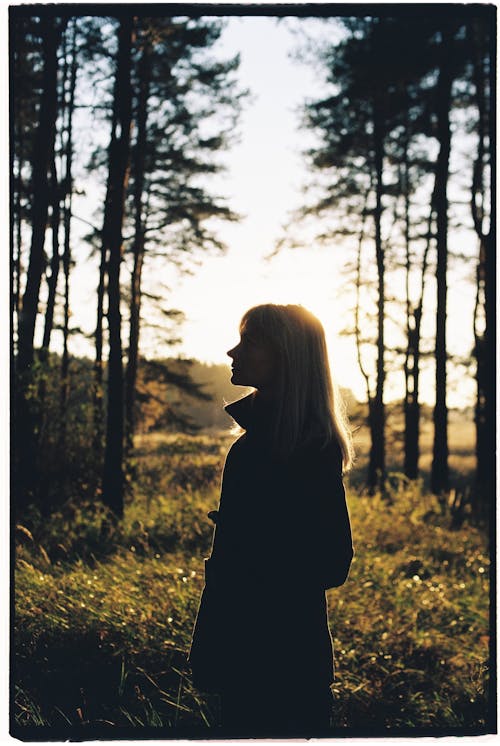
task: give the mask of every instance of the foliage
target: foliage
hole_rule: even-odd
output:
[[[93,446],[93,427],[90,395],[92,388],[90,360],[82,359],[73,359],[70,372],[71,382],[67,404],[64,411],[61,406],[61,383],[60,356],[51,353],[44,361],[37,356],[30,372],[31,379],[26,398],[33,427],[33,436],[36,446],[33,457],[36,462],[28,464],[37,474],[37,506],[44,514],[78,495],[78,500],[93,498],[99,485],[101,454]],[[20,454],[14,448],[14,457],[19,459]],[[17,491],[17,485],[14,480],[14,495]],[[17,417],[14,423],[19,428],[19,422]]]
[[[37,358],[31,372],[31,382],[26,398],[31,414],[36,445],[38,510],[45,514],[55,510],[72,511],[75,504],[83,512],[87,503],[92,514],[95,495],[99,496],[102,453],[95,443],[92,395],[95,389],[92,361],[87,358],[75,358],[71,359],[69,395],[65,408],[61,408],[60,392],[61,384],[61,357],[51,352],[43,362]],[[190,432],[194,430],[212,428],[220,430],[227,429],[231,421],[222,408],[224,398],[234,398],[234,391],[230,394],[231,385],[228,381],[227,366],[210,366],[194,361],[170,359],[160,361],[144,360],[139,361],[139,378],[138,429],[142,434],[159,429]],[[32,506],[27,509],[30,516],[36,509]],[[23,522],[32,520],[23,512]],[[134,459],[130,457],[128,467],[133,466]],[[82,524],[88,519],[82,516]]]
[[[298,52],[309,59],[326,83],[318,97],[303,102],[303,126],[314,139],[305,154],[310,171],[302,207],[296,214],[305,233],[299,241],[296,221],[288,226],[282,244],[307,246],[319,242],[330,245],[333,251],[348,250],[351,258],[344,263],[347,297],[352,297],[352,307],[344,333],[354,335],[359,369],[365,381],[372,448],[368,477],[372,487],[385,472],[384,384],[398,376],[405,387],[405,474],[412,478],[419,474],[420,375],[435,359],[436,390],[434,455],[432,481],[434,493],[448,490],[447,363],[454,362],[446,343],[446,306],[448,254],[455,259],[454,246],[461,242],[457,230],[467,230],[475,248],[471,219],[463,205],[471,206],[478,236],[483,240],[478,273],[478,292],[475,316],[482,331],[494,309],[485,313],[487,284],[484,273],[488,238],[478,224],[488,225],[489,169],[488,137],[492,59],[489,29],[495,24],[488,8],[468,8],[422,13],[379,10],[368,16],[360,14],[334,19],[324,43]],[[486,353],[481,330],[477,347],[478,430],[491,407],[485,406],[490,377],[481,373]],[[478,480],[493,472],[488,462],[492,437],[478,438]],[[437,306],[428,303],[426,287],[435,263]],[[470,248],[462,257],[475,264]],[[428,354],[435,329],[433,356]]]
[[[165,733],[202,732],[218,721],[218,701],[201,695],[191,685],[185,658],[202,583],[202,558],[209,552],[211,529],[206,513],[217,506],[219,475],[228,438],[155,434],[138,438],[135,500],[127,505],[122,528],[106,528],[105,513],[99,507],[76,503],[45,521],[18,528],[15,585],[15,719],[18,735],[29,732],[27,726],[49,726],[66,737],[73,732],[99,734],[116,726],[166,728]],[[348,488],[356,552],[350,578],[343,588],[328,592],[337,661],[335,725],[339,735],[368,729],[371,734],[409,732],[467,730],[484,733],[487,725],[488,645],[488,545],[480,529],[466,525],[453,531],[440,505],[415,483],[393,476],[389,494],[372,498]],[[294,612],[292,598],[283,618]]]
[[[129,450],[135,429],[135,400],[141,313],[151,327],[164,330],[166,317],[176,325],[176,334],[160,342],[177,343],[181,312],[164,309],[166,259],[170,277],[192,266],[199,251],[225,248],[216,231],[219,220],[237,220],[225,197],[211,190],[211,177],[225,168],[219,156],[234,140],[237,121],[244,95],[235,79],[240,58],[220,59],[217,44],[225,23],[219,18],[118,13],[110,16],[59,13],[51,7],[33,16],[29,8],[11,13],[14,95],[12,179],[13,216],[11,234],[13,281],[12,327],[15,332],[12,345],[16,390],[12,408],[15,416],[13,472],[18,506],[37,501],[42,513],[53,506],[63,470],[46,470],[46,450],[56,444],[55,453],[64,452],[67,433],[65,407],[67,394],[68,340],[81,330],[70,328],[70,277],[81,262],[74,219],[90,225],[92,251],[100,247],[95,334],[95,384],[91,387],[94,432],[88,454],[93,453],[92,476],[101,472],[102,500],[120,516],[123,509],[124,443]],[[60,392],[59,430],[50,424],[52,443],[40,436],[39,423],[44,409],[43,376],[37,378],[36,366],[54,347],[52,331],[56,329],[63,309],[63,359]],[[204,396],[183,372],[162,377],[168,384],[189,389],[190,396]],[[123,386],[122,312],[129,305],[127,367]],[[142,270],[146,250],[148,272],[155,256],[161,263],[161,272],[143,283]],[[80,217],[77,205],[101,206],[91,222]],[[119,268],[132,263],[130,289],[125,291]],[[61,310],[58,282],[61,263],[64,269],[64,305]],[[177,426],[196,426],[165,406]],[[106,398],[103,386],[103,353],[108,348]],[[43,345],[36,338],[44,317]],[[156,316],[147,305],[151,303],[162,322],[155,325]],[[48,226],[53,250],[48,250]],[[105,127],[91,127],[98,119]]]

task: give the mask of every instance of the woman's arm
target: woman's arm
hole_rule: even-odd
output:
[[[284,590],[298,588],[319,588],[326,589],[342,585],[347,578],[353,554],[351,529],[342,477],[342,462],[340,449],[335,442],[324,448],[311,446],[300,453],[281,471],[281,476],[268,495],[257,522],[251,555],[257,582],[265,586],[270,582],[281,585]]]
[[[312,479],[312,489],[316,491],[316,502],[318,509],[316,524],[318,536],[317,555],[321,571],[321,577],[325,589],[342,585],[347,579],[353,555],[352,535],[342,475],[342,457],[337,444],[330,444],[324,452],[320,452],[316,467],[317,473]]]

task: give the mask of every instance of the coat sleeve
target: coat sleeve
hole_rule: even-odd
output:
[[[342,459],[339,446],[332,444],[316,456],[314,466],[311,470],[310,481],[311,519],[309,523],[311,534],[307,540],[312,543],[311,557],[316,564],[324,589],[341,586],[347,579],[353,555],[352,535],[342,475]]]
[[[284,511],[286,516],[281,533],[281,559],[286,569],[286,574],[292,584],[300,583],[311,586],[320,586],[324,589],[340,586],[346,581],[353,556],[352,535],[342,475],[342,460],[340,450],[335,442],[323,449],[312,449],[297,463],[294,480],[291,488],[292,498]]]

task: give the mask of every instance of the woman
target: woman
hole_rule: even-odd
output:
[[[301,306],[266,304],[249,309],[240,323],[240,343],[227,353],[232,360],[232,384],[254,387],[257,391],[225,408],[244,432],[231,447],[225,463],[219,509],[210,514],[216,524],[211,556],[206,562],[205,583],[192,640],[190,662],[196,687],[221,693],[223,725],[236,736],[309,735],[324,732],[329,726],[333,672],[332,644],[328,626],[325,590],[345,583],[353,554],[350,526],[341,473],[350,467],[353,454],[352,443],[331,378],[323,327],[316,317]]]

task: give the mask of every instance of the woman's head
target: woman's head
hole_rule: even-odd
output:
[[[266,304],[253,307],[243,315],[240,326],[241,342],[227,354],[233,359],[233,371],[232,382],[238,385],[249,385],[272,397],[275,403],[276,416],[274,438],[277,450],[288,455],[298,444],[316,436],[324,437],[326,441],[335,438],[342,449],[345,469],[350,466],[352,459],[352,443],[346,423],[340,398],[332,383],[323,324],[309,311],[300,305],[284,305]]]

